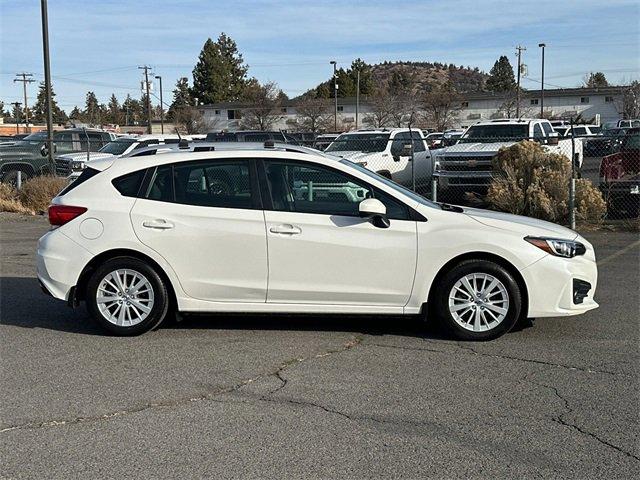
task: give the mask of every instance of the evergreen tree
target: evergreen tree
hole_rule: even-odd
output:
[[[489,77],[486,82],[486,89],[491,92],[500,93],[511,91],[516,88],[516,81],[514,75],[514,71],[507,56],[501,56],[495,63],[489,73]]]
[[[352,62],[349,72],[353,80],[353,84],[357,86],[357,73],[360,72],[360,93],[363,95],[369,95],[373,93],[374,89],[373,80],[371,70],[371,66],[358,57],[357,59]]]
[[[46,123],[47,119],[46,96],[45,82],[40,82],[36,101],[31,110],[33,117],[29,118],[35,123]],[[67,119],[67,115],[59,107],[55,99],[55,95],[52,85],[51,94],[52,116],[54,123],[64,123]]]
[[[193,71],[193,80],[192,97],[198,98],[199,103],[205,104],[239,100],[243,98],[247,85],[247,73],[248,67],[244,63],[242,56],[238,51],[236,43],[229,37],[222,32],[215,43],[209,38],[205,43],[199,56],[199,60]]]
[[[596,73],[590,72],[586,77],[584,82],[586,87],[593,88],[597,88],[608,87],[609,84],[604,73],[602,72],[594,72]]]
[[[107,109],[108,111],[107,117],[109,122],[116,124],[121,124],[123,119],[120,105],[116,96],[112,94],[109,101]]]
[[[92,125],[96,125],[100,124],[100,106],[96,96],[93,91],[89,91],[86,95],[84,114],[85,120]]]
[[[173,99],[166,117],[172,121],[176,116],[176,112],[186,107],[191,107],[194,103],[188,83],[187,77],[179,78],[173,91]]]
[[[83,115],[81,110],[77,107],[79,106],[74,106],[74,107],[70,113],[69,116],[70,119],[77,120],[81,120],[83,119]]]

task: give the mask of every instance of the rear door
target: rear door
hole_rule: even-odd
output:
[[[140,241],[160,254],[171,265],[187,295],[197,299],[220,302],[265,302],[267,281],[267,249],[264,217],[258,193],[254,161],[246,159],[221,159],[179,163],[156,167],[144,198],[138,199],[131,212],[131,222]]]

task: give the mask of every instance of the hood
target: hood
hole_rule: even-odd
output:
[[[38,143],[32,143],[21,141],[16,141],[6,144],[0,145],[0,155],[32,155],[34,151],[38,151],[37,150]]]
[[[68,161],[87,161],[87,152],[77,152],[75,153],[70,153],[56,156],[56,160],[57,159]],[[114,155],[109,153],[93,152],[89,152],[89,161],[91,161],[113,157]]]
[[[554,223],[523,216],[481,209],[463,207],[465,214],[484,225],[511,231],[525,236],[529,235],[534,236],[543,236],[573,240],[579,235],[576,232],[570,229]]]
[[[372,152],[350,151],[334,151],[325,153],[336,156],[356,163],[360,162],[365,161],[373,156],[379,155],[384,152]]]
[[[512,146],[515,142],[511,141],[512,142],[498,142],[484,143],[480,142],[468,143],[460,143],[447,147],[443,152],[447,154],[452,153],[452,154],[461,153],[483,153],[490,154],[498,152],[500,148]]]

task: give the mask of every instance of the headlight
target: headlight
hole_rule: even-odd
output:
[[[71,169],[75,171],[76,170],[81,170],[85,168],[85,166],[84,162],[77,161],[73,161],[72,163],[71,161]]]
[[[552,238],[538,237],[531,237],[527,236],[525,240],[548,253],[552,255],[567,258],[572,258],[579,255],[583,255],[586,251],[585,246],[581,243],[576,241]]]

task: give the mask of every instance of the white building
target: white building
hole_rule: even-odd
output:
[[[544,91],[544,116],[548,118],[566,119],[580,117],[584,120],[604,123],[622,118],[622,100],[624,87],[549,89]],[[486,92],[464,94],[457,120],[451,127],[465,127],[480,121],[497,118],[504,118],[515,115],[515,99],[511,96]],[[241,128],[240,120],[244,110],[251,108],[249,104],[232,102],[199,106],[200,110],[213,130],[235,131]],[[338,98],[338,130],[349,130],[368,127],[367,116],[372,112],[367,98],[362,96],[356,116],[356,101],[355,97]],[[296,110],[297,100],[288,100],[282,104],[278,119],[273,126],[273,130],[280,130],[292,132],[301,131]],[[538,90],[529,90],[522,93],[520,103],[520,117],[539,117],[542,99],[542,92]],[[333,115],[334,107],[332,103],[328,113]]]

